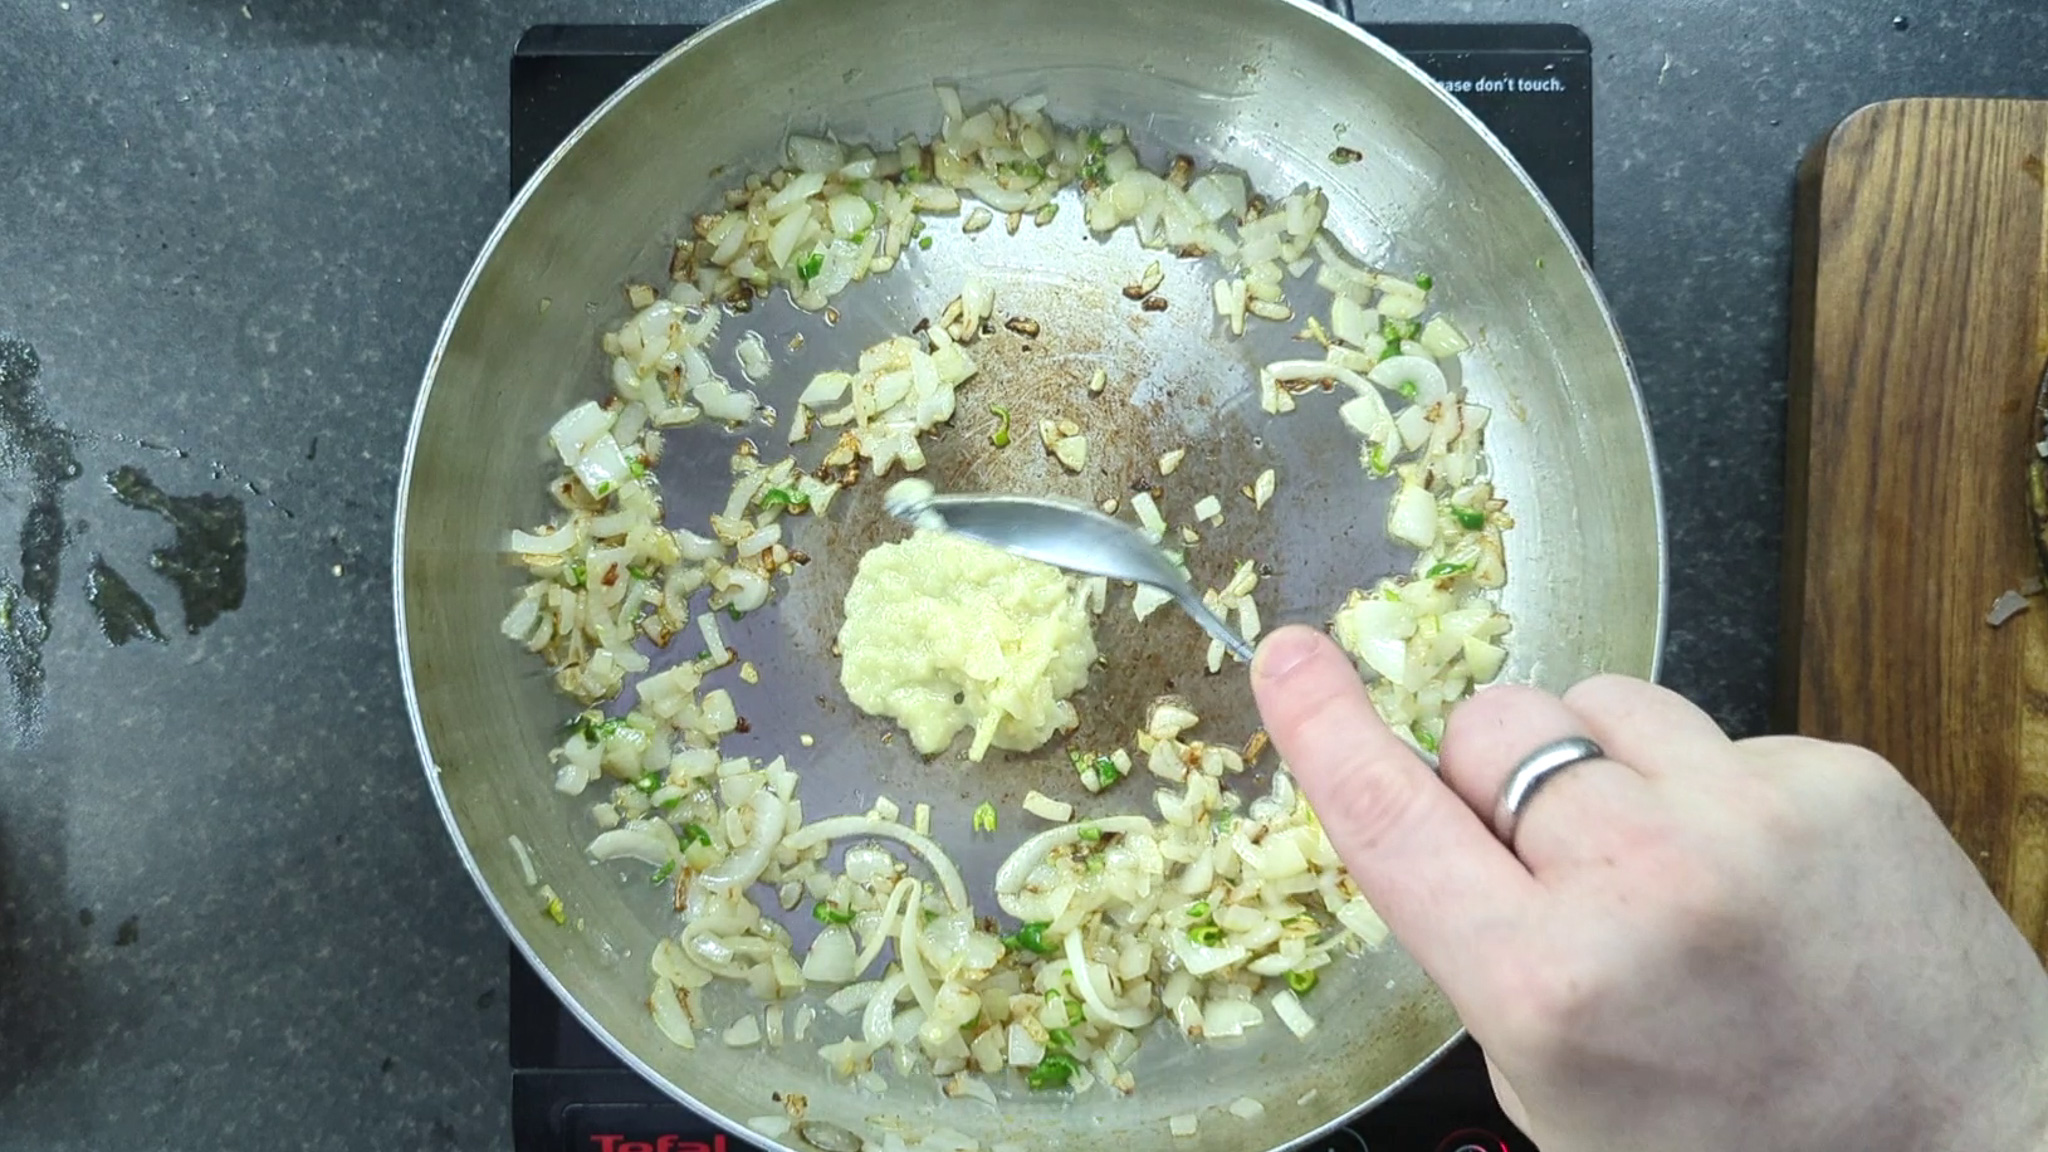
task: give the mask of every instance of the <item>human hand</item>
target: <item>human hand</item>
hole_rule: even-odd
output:
[[[1269,731],[1359,885],[1409,951],[1448,996],[1483,1049],[1504,1111],[1547,1152],[1876,1149],[2048,1148],[2048,976],[1926,802],[1882,759],[1857,748],[1789,737],[1731,742],[1708,717],[1675,694],[1636,680],[1596,677],[1558,699],[1530,688],[1500,687],[1479,694],[1456,709],[1440,748],[1441,780],[1376,717],[1350,659],[1319,633],[1295,627],[1269,635],[1254,662],[1253,685]],[[1498,790],[1516,762],[1541,745],[1571,735],[1591,737],[1608,755],[1564,769],[1528,802],[1510,851],[1488,827]]]

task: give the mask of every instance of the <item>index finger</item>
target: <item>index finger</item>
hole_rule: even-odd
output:
[[[1280,628],[1262,642],[1253,665],[1252,684],[1269,735],[1296,777],[1353,878],[1410,953],[1455,1000],[1468,983],[1469,966],[1488,951],[1474,946],[1521,916],[1541,891],[1528,870],[1378,716],[1350,659],[1325,636],[1305,627]]]

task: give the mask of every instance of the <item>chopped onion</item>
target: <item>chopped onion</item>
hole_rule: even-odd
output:
[[[1431,357],[1440,360],[1451,359],[1470,349],[1472,344],[1450,320],[1441,315],[1433,318],[1424,325],[1416,341]]]
[[[587,850],[592,857],[601,861],[631,858],[653,866],[660,866],[669,860],[675,852],[675,841],[672,833],[665,837],[654,832],[647,827],[629,827],[603,832],[588,845]]]
[[[1026,840],[1000,865],[994,885],[1000,904],[1021,890],[1026,877],[1055,849],[1078,841],[1084,828],[1091,828],[1105,835],[1133,836],[1150,834],[1154,829],[1151,821],[1141,816],[1113,816],[1090,821],[1087,825],[1069,824],[1049,829]]]
[[[1424,487],[1412,484],[1404,484],[1390,505],[1387,523],[1388,534],[1401,541],[1418,548],[1429,548],[1437,539],[1438,519],[1436,501]]]
[[[1315,1021],[1302,1007],[1298,998],[1291,989],[1283,988],[1274,994],[1271,1000],[1275,1013],[1297,1038],[1304,1037],[1315,1028]]]
[[[857,975],[855,963],[856,949],[852,931],[844,925],[829,924],[818,933],[802,965],[802,974],[805,979],[821,983],[841,984],[851,980]]]
[[[1362,896],[1353,898],[1338,908],[1335,913],[1337,920],[1354,933],[1369,947],[1377,948],[1385,942],[1390,934],[1389,928],[1371,905]]]
[[[517,835],[508,836],[508,842],[518,863],[524,883],[530,887],[535,885],[540,881],[527,846]]]
[[[826,1006],[842,1016],[850,1015],[863,1009],[883,986],[883,981],[868,981],[848,985],[826,999]]]
[[[1068,963],[1068,972],[1075,989],[1087,1007],[1099,1020],[1126,1029],[1142,1028],[1152,1020],[1152,1013],[1137,1008],[1123,1009],[1112,1006],[1095,985],[1092,968],[1085,956],[1079,931],[1069,931],[1064,942],[1064,953]]]
[[[697,615],[697,623],[705,641],[707,657],[712,667],[723,666],[731,654],[725,643],[717,619],[717,612],[707,612]]]
[[[657,1027],[668,1040],[683,1048],[694,1050],[696,1046],[695,1033],[680,1001],[680,990],[657,976],[656,985],[649,998],[649,1009]]]
[[[1379,386],[1398,393],[1418,404],[1432,404],[1447,395],[1448,387],[1445,375],[1433,360],[1417,356],[1395,356],[1382,361],[1368,373],[1368,379]]]
[[[1265,1017],[1254,1004],[1240,1000],[1218,998],[1210,1001],[1203,1009],[1203,1033],[1206,1038],[1237,1038],[1243,1036],[1245,1030],[1263,1024]]]
[[[770,861],[772,853],[783,837],[787,808],[785,802],[771,792],[759,792],[752,800],[755,816],[754,826],[746,846],[701,876],[703,883],[713,890],[745,888],[758,880]]]
[[[2016,591],[2009,590],[1998,596],[1986,617],[1986,623],[1993,627],[2000,627],[2015,616],[2027,610],[2031,606],[2028,598]]]
[[[1131,496],[1130,505],[1149,539],[1156,544],[1162,540],[1166,531],[1167,525],[1156,504],[1149,492],[1140,491]]]
[[[726,1046],[735,1048],[751,1046],[760,1042],[762,1038],[762,1028],[759,1019],[750,1013],[736,1021],[724,1031],[722,1038]]]
[[[1143,584],[1135,588],[1132,605],[1133,611],[1137,619],[1144,620],[1159,608],[1174,601],[1172,594],[1153,585]]]
[[[922,856],[945,892],[952,908],[964,910],[970,907],[964,884],[955,865],[935,842],[900,824],[865,816],[839,816],[815,822],[790,835],[783,846],[799,851],[819,843],[854,836],[878,836],[899,841]]]
[[[1072,818],[1073,808],[1071,804],[1056,800],[1033,789],[1029,791],[1022,805],[1025,811],[1044,819],[1058,823],[1064,823]]]

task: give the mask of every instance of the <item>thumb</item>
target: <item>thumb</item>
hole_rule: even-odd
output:
[[[1418,962],[1456,1000],[1469,983],[1459,977],[1486,950],[1474,946],[1476,936],[1510,918],[1538,893],[1534,878],[1474,813],[1378,716],[1350,659],[1323,634],[1301,626],[1276,630],[1259,646],[1251,681],[1269,735],[1297,779],[1356,883]]]

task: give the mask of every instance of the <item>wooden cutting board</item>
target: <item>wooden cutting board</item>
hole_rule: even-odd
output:
[[[1917,98],[1863,108],[1815,148],[1800,171],[1789,415],[1784,655],[1779,697],[1782,728],[1871,747],[1900,767],[1936,808],[2028,938],[2048,958],[2048,597],[1996,630],[1985,619],[1998,595],[2041,577],[2026,500],[2026,473],[2036,437],[2032,415],[2048,358],[2047,102]]]

